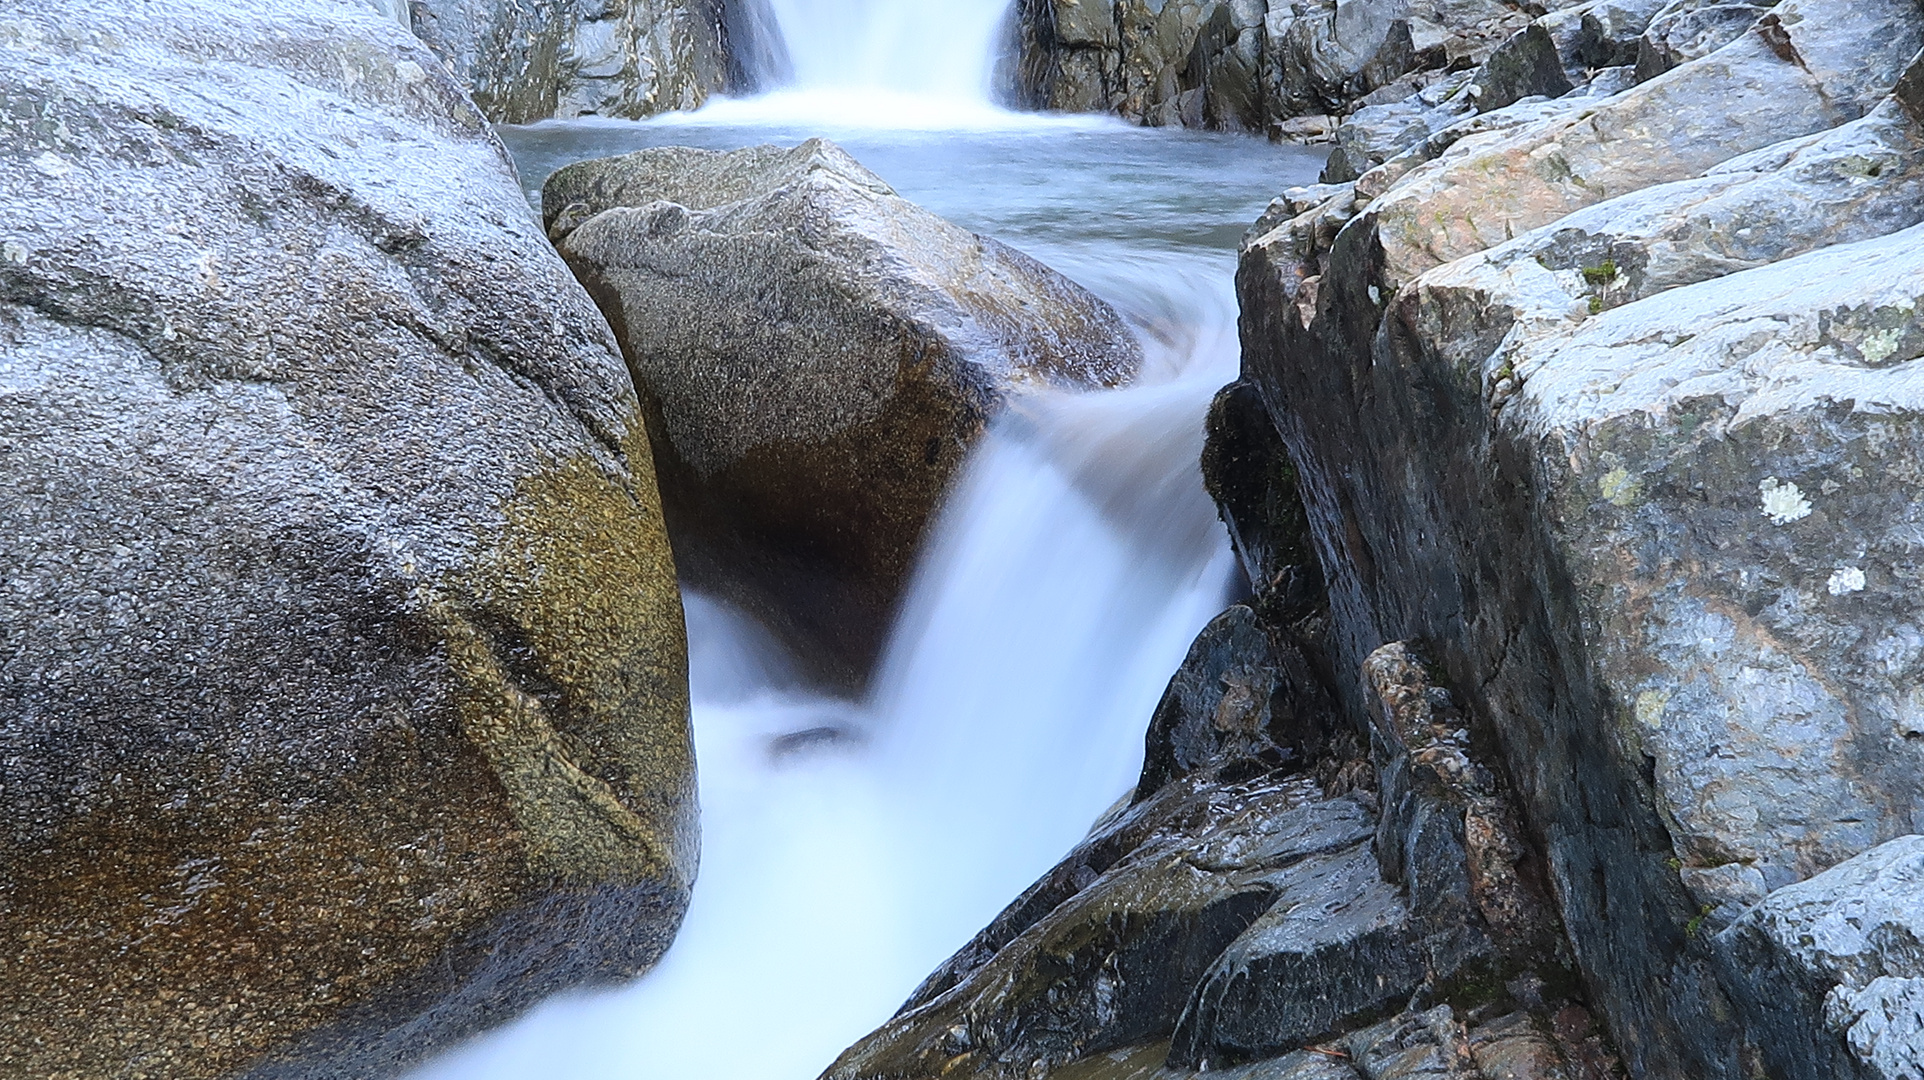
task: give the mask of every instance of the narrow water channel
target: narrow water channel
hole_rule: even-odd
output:
[[[1231,559],[1196,469],[1207,401],[1237,370],[1233,249],[1243,230],[1283,187],[1313,181],[1321,155],[1243,138],[1142,130],[1105,120],[1038,117],[995,111],[980,95],[983,63],[966,79],[931,62],[923,83],[895,59],[866,93],[858,80],[820,76],[825,84],[642,123],[586,121],[503,130],[533,199],[547,174],[566,162],[672,143],[721,149],[830,136],[914,202],[1033,254],[1107,298],[1132,321],[1150,358],[1136,385],[1100,394],[1042,394],[1014,405],[977,448],[933,533],[869,701],[832,700],[803,688],[772,638],[738,613],[700,595],[687,598],[704,838],[702,870],[686,925],[662,964],[631,987],[566,997],[422,1070],[416,1080],[807,1080],[895,1010],[916,984],[1070,847],[1134,781],[1149,712],[1196,631],[1225,603]],[[822,0],[849,19],[899,7],[897,26],[930,33],[920,0]],[[826,69],[834,26],[789,35],[798,77]],[[963,3],[955,39],[967,42],[982,14]],[[807,2],[775,3],[786,30]],[[850,45],[887,55],[868,36]],[[873,62],[852,52],[849,71]]]

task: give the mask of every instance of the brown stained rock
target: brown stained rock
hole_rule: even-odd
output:
[[[1025,388],[1111,386],[1132,376],[1142,356],[1134,336],[1109,305],[1027,256],[946,222],[904,200],[833,144],[814,139],[792,149],[761,147],[725,153],[671,147],[570,165],[549,178],[542,197],[552,236],[615,327],[648,414],[664,499],[684,576],[744,603],[811,656],[823,678],[848,687],[864,682],[929,523],[969,447],[1005,402]]]
[[[682,613],[637,401],[609,331],[534,224],[488,125],[423,46],[361,5],[292,0],[267,8],[178,0],[111,10],[65,0],[27,0],[0,17],[0,159],[25,164],[0,171],[1,563],[8,568],[0,631],[0,1075],[12,1077],[292,1077],[388,1074],[561,988],[645,971],[673,937],[695,870],[695,827]]]
[[[1552,963],[1560,936],[1534,852],[1500,775],[1481,761],[1473,747],[1469,718],[1459,710],[1453,694],[1433,681],[1428,666],[1408,644],[1398,642],[1381,647],[1366,658],[1362,672],[1372,706],[1373,738],[1385,809],[1376,846],[1388,878],[1407,884],[1420,910],[1430,894],[1464,892],[1498,950],[1514,964]],[[1438,815],[1449,823],[1446,830],[1424,822]]]

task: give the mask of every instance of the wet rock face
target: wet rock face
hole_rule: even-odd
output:
[[[544,189],[545,213],[560,249],[615,325],[651,419],[664,494],[685,575],[737,599],[812,653],[826,678],[851,686],[865,679],[928,524],[968,447],[1009,398],[1024,388],[1110,386],[1133,375],[1141,349],[1113,308],[1013,248],[962,230],[907,202],[832,144],[814,140],[792,149],[764,147],[729,153],[673,148],[572,165],[555,173]]]
[[[283,0],[271,5],[162,0],[128,9],[62,0],[27,0],[0,16],[0,522],[0,930],[0,1074],[11,1076],[334,1076],[378,1074],[567,985],[640,972],[665,948],[683,911],[697,856],[681,611],[637,403],[611,334],[531,218],[488,126],[426,48],[357,1]]]
[[[847,1053],[824,1075],[834,1078],[955,1075],[1035,1075],[1105,1050],[1168,1036],[1210,962],[1274,904],[1289,880],[1360,852],[1365,861],[1373,822],[1355,799],[1324,800],[1307,779],[1267,779],[1219,786],[1192,779],[1178,782],[1126,814],[1109,830],[1146,833],[1126,856],[1017,934],[945,991],[922,1002],[915,1000],[896,1018]],[[1084,848],[1104,841],[1100,833]]]
[[[1151,719],[1138,797],[1145,798],[1180,776],[1233,763],[1257,763],[1271,769],[1292,760],[1300,764],[1319,754],[1331,736],[1323,727],[1332,716],[1331,702],[1313,673],[1309,659],[1293,641],[1274,639],[1250,608],[1238,604],[1213,621],[1198,637]]]
[[[634,118],[699,106],[711,93],[752,89],[758,72],[753,61],[767,22],[757,17],[765,0],[537,0],[511,3],[500,0],[392,0],[406,7],[408,24],[446,62],[492,121],[514,123],[589,115]]]
[[[1532,855],[1517,833],[1498,779],[1456,737],[1450,700],[1405,645],[1386,648],[1369,675],[1386,734],[1376,739],[1378,767],[1341,757],[1333,739],[1315,760],[1278,764],[1275,742],[1215,741],[1193,761],[1178,754],[1255,670],[1270,684],[1289,685],[1306,676],[1273,664],[1272,643],[1290,635],[1237,606],[1205,629],[1158,711],[1144,783],[1133,806],[1107,822],[921,986],[892,1021],[847,1052],[826,1074],[829,1078],[968,1077],[1145,1078],[1319,1076],[1418,1076],[1445,1045],[1465,1080],[1616,1075],[1609,1051],[1587,1029],[1566,1017],[1569,1039],[1554,1035],[1567,956],[1546,902],[1528,877]],[[1452,1007],[1504,1020],[1475,1037],[1460,1024]],[[1373,777],[1397,777],[1390,812],[1380,815]],[[1284,696],[1299,701],[1330,699],[1297,684]],[[1571,1062],[1595,1060],[1595,1074],[1578,1072]],[[1160,770],[1157,755],[1185,766]]]
[[[1296,466],[1328,577],[1338,652],[1361,659],[1388,639],[1420,637],[1502,749],[1532,832],[1544,837],[1550,877],[1579,962],[1641,1076],[1740,1077],[1779,1023],[1757,1011],[1769,981],[1717,961],[1707,939],[1766,895],[1917,827],[1924,739],[1911,737],[1913,588],[1901,539],[1916,528],[1912,313],[1918,301],[1921,132],[1901,90],[1924,39],[1924,13],[1910,0],[1868,3],[1785,0],[1720,48],[1617,95],[1497,109],[1481,133],[1445,128],[1343,186],[1287,197],[1248,245],[1241,271],[1246,381],[1257,387]]]

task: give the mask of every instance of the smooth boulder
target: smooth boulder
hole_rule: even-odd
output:
[[[628,976],[648,967],[675,934],[696,866],[695,813],[682,613],[638,403],[607,325],[548,245],[488,124],[428,49],[359,0],[156,0],[126,9],[68,0],[24,0],[0,12],[0,94],[14,120],[0,131],[0,717],[0,1076],[379,1076],[567,986]]]
[[[548,178],[543,210],[559,249],[614,325],[650,418],[663,492],[684,574],[741,602],[800,647],[827,681],[853,687],[865,680],[929,524],[968,449],[1006,402],[1027,389],[1113,386],[1133,376],[1142,352],[1130,329],[1109,305],[1026,255],[948,223],[904,199],[830,142],[811,140],[793,148],[759,147],[729,153],[671,147],[567,166]]]

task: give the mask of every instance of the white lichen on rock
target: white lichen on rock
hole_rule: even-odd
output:
[[[1775,525],[1783,525],[1803,519],[1812,513],[1812,506],[1795,483],[1779,481],[1777,477],[1768,477],[1759,484],[1763,514]]]
[[[1834,572],[1828,580],[1827,587],[1831,596],[1839,596],[1862,591],[1866,588],[1867,580],[1863,570],[1855,567],[1845,567]]]

